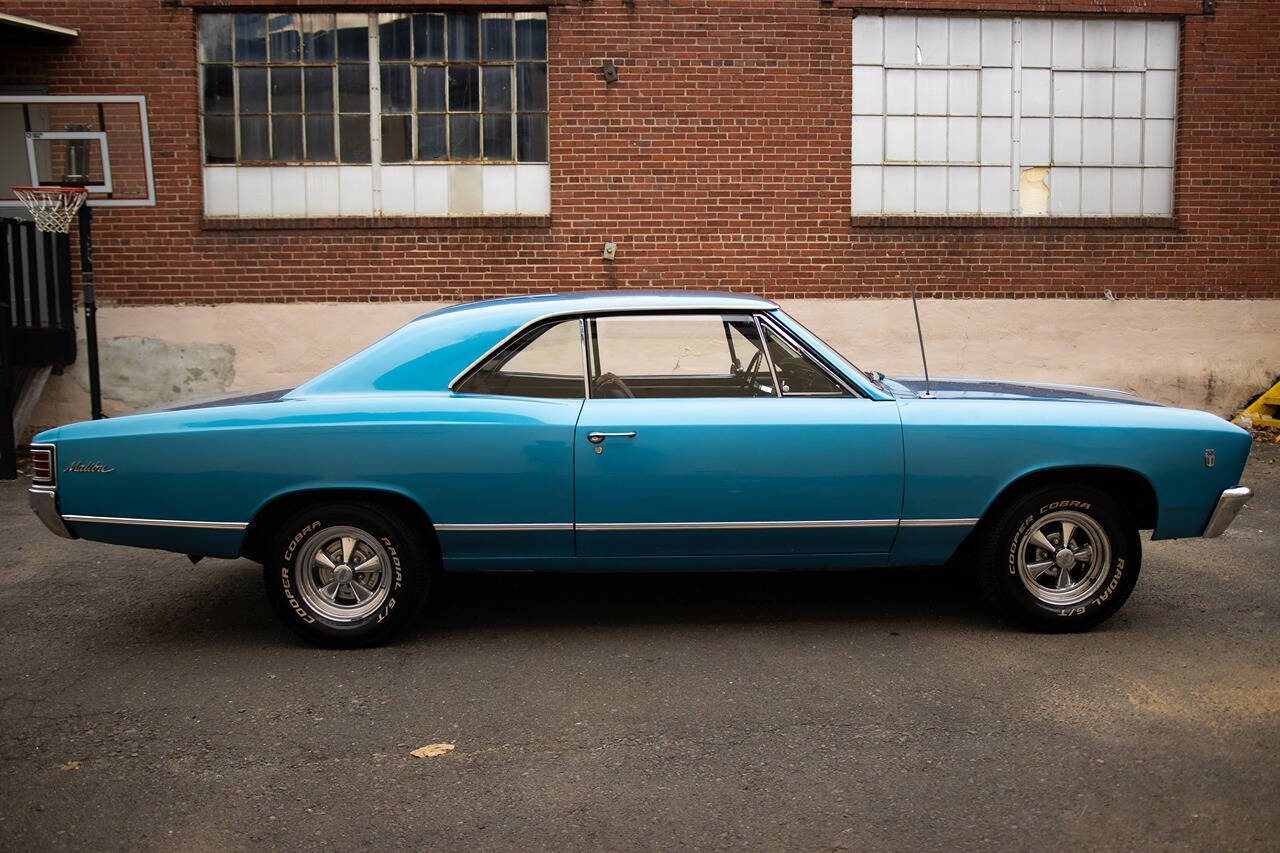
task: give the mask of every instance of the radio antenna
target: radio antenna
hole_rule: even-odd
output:
[[[909,285],[920,347],[924,370],[925,390],[917,396],[923,399],[934,399],[931,388],[924,343],[920,320],[915,286],[912,277],[908,273],[907,280]]]

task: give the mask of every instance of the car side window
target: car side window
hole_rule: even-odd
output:
[[[589,358],[591,369],[591,396],[595,398],[682,398],[775,396],[771,370],[753,318],[745,315],[696,314],[602,316],[588,319]]]
[[[768,325],[761,323],[783,396],[847,396],[848,392],[804,350],[778,333]]]
[[[491,356],[460,383],[456,390],[460,393],[549,398],[582,398],[585,391],[581,320],[575,318],[546,324],[533,328]]]

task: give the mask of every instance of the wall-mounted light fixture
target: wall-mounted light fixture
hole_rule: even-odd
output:
[[[602,253],[602,258],[607,261],[612,261],[616,259],[617,245],[613,242],[605,242]]]

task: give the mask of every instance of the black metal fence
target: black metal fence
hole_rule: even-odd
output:
[[[76,339],[73,310],[69,238],[67,234],[39,232],[32,222],[0,217],[0,479],[13,479],[16,475],[15,440],[13,418],[22,388],[33,372],[47,366],[60,367],[73,363],[76,355]]]

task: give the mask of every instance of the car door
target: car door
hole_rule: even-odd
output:
[[[900,420],[895,402],[867,399],[814,361],[791,367],[796,378],[811,370],[806,390],[783,390],[787,378],[778,376],[765,343],[768,332],[755,317],[720,314],[649,314],[590,318],[587,323],[589,392],[575,431],[575,540],[579,558],[719,555],[888,554],[901,508],[903,467]],[[789,342],[799,356],[811,359],[793,340]]]
[[[532,326],[489,355],[456,383],[454,413],[444,422],[424,425],[422,434],[431,436],[431,475],[419,489],[427,505],[438,508],[433,519],[447,570],[506,568],[525,569],[542,565],[560,565],[573,556],[573,439],[586,388],[581,319],[556,318]]]

